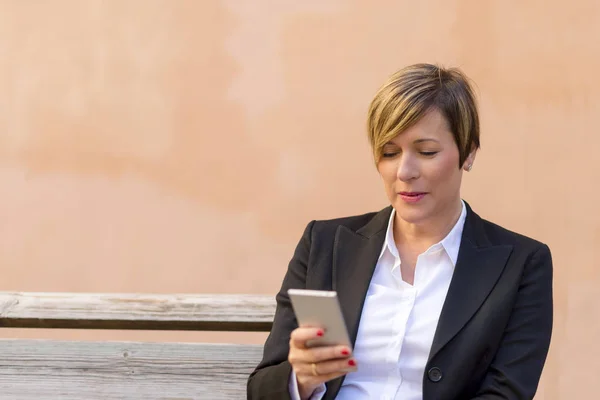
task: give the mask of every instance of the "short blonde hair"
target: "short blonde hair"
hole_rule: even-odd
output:
[[[467,76],[457,68],[446,69],[436,65],[422,63],[408,66],[394,73],[378,91],[371,103],[368,114],[368,135],[376,164],[381,160],[384,145],[413,125],[429,111],[434,108],[439,110],[445,118],[459,150],[459,169],[463,165],[467,157],[472,150],[480,147],[480,129],[478,113],[475,97]]]

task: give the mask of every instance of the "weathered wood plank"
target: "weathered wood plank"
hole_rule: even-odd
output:
[[[256,295],[169,295],[123,294],[59,293],[30,293],[0,292],[0,327],[27,328],[103,329],[148,330],[245,331],[270,331],[275,310],[275,302],[272,297]]]
[[[262,346],[252,345],[223,345],[167,343],[101,342],[73,342],[38,340],[23,340],[3,339],[0,343],[0,400],[137,400],[242,399],[246,397],[246,381],[249,374],[258,363],[262,352]]]

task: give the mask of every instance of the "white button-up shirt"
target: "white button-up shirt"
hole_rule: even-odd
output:
[[[344,400],[381,399],[421,400],[424,372],[441,312],[449,287],[458,255],[467,210],[463,201],[461,214],[455,225],[445,238],[418,256],[413,285],[406,283],[402,278],[400,266],[401,262],[393,235],[394,209],[390,215],[385,241],[367,292],[353,353],[358,368],[356,372],[348,373],[336,398]],[[289,384],[290,393],[293,400],[300,400],[295,373],[291,373]],[[323,385],[311,395],[311,400],[320,400],[327,388]]]

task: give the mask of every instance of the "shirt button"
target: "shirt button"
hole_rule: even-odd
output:
[[[434,368],[429,369],[428,373],[428,377],[430,381],[434,382],[438,382],[442,379],[443,375],[440,369],[436,367],[432,367]]]

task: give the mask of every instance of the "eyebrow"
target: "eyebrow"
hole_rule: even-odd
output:
[[[417,144],[425,142],[430,142],[441,143],[437,140],[432,138],[420,138],[422,139],[417,139],[413,141],[413,144]],[[385,144],[384,147],[387,146],[392,146],[396,147],[398,146],[394,143],[390,141]]]
[[[431,138],[424,138],[422,139],[418,139],[413,142],[415,144],[430,141],[439,143],[439,141],[435,139]]]

